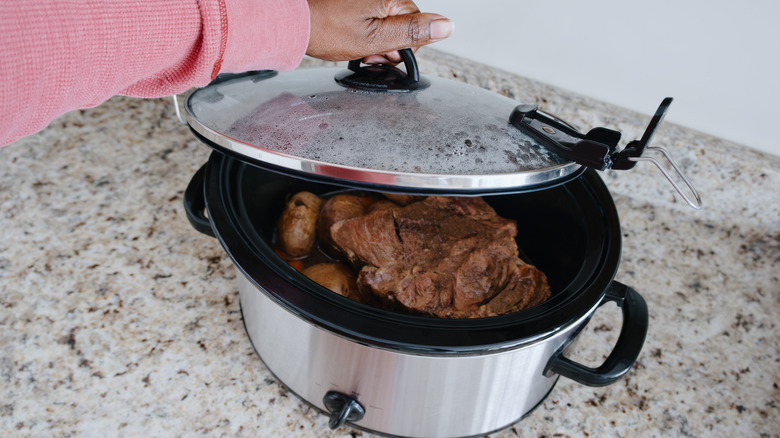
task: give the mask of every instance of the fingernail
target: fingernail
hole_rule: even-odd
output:
[[[438,19],[431,22],[430,27],[430,38],[433,40],[438,40],[443,39],[449,37],[454,29],[454,23],[447,19]]]

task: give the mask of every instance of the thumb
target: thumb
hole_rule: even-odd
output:
[[[454,29],[454,23],[441,15],[429,13],[414,13],[410,14],[394,15],[377,20],[373,23],[376,27],[371,31],[374,53],[385,53],[408,47],[415,48],[445,39],[451,35]]]

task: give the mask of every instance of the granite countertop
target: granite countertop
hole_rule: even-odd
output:
[[[235,268],[217,240],[193,231],[185,217],[181,197],[190,178],[212,152],[177,121],[171,100],[116,97],[93,109],[73,112],[55,120],[46,130],[0,150],[0,435],[5,436],[201,436],[367,437],[372,435],[346,427],[329,431],[326,417],[288,392],[254,353],[241,322]],[[620,215],[623,235],[623,255],[617,279],[637,289],[648,302],[651,327],[642,353],[630,374],[611,386],[594,389],[562,378],[543,404],[522,421],[490,437],[541,436],[734,436],[775,437],[780,435],[780,337],[776,326],[780,312],[780,158],[665,122],[653,143],[666,146],[700,191],[705,207],[698,211],[685,205],[654,166],[642,163],[629,173],[608,171],[603,176],[612,193]],[[465,81],[540,107],[581,127],[610,126],[622,131],[626,139],[639,138],[649,117],[425,48],[419,54],[421,72]],[[620,330],[621,316],[616,306],[604,306],[585,329],[573,358],[595,366],[607,355]],[[321,64],[307,59],[303,67]]]

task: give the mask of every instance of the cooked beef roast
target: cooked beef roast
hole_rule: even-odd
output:
[[[401,208],[377,210],[361,216],[337,222],[330,227],[330,238],[359,272],[357,284],[363,294],[369,292],[380,299],[386,307],[444,318],[470,318],[494,316],[521,310],[540,303],[550,297],[550,291],[546,277],[540,270],[519,260],[515,239],[517,228],[514,221],[500,217],[482,198],[429,197]]]

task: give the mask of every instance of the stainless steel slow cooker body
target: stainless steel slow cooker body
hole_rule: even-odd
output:
[[[206,166],[195,175],[184,196],[190,222],[199,230],[216,235],[241,272],[239,286],[242,311],[249,339],[268,368],[298,396],[331,415],[331,428],[345,423],[369,431],[408,437],[452,437],[485,434],[515,423],[545,399],[560,375],[594,387],[612,383],[629,370],[639,354],[647,329],[647,311],[641,295],[613,280],[619,262],[621,233],[612,197],[597,174],[593,170],[563,184],[541,191],[486,197],[499,214],[518,221],[518,247],[549,277],[554,296],[543,304],[516,314],[472,320],[443,320],[397,314],[359,304],[320,287],[289,266],[272,252],[274,226],[288,194],[305,189],[322,195],[344,189],[340,186],[312,181],[261,168],[215,151]],[[567,359],[564,352],[600,305],[611,300],[623,309],[623,326],[618,342],[602,367],[592,369]]]
[[[514,423],[543,400],[557,381],[557,374],[544,375],[547,362],[587,320],[594,309],[589,309],[581,319],[540,341],[502,351],[455,355],[418,354],[359,343],[312,324],[292,312],[283,310],[269,296],[268,292],[242,276],[239,280],[241,306],[247,332],[256,350],[268,368],[296,394],[324,411],[329,411],[324,401],[329,394],[339,394],[345,400],[354,400],[364,411],[364,415],[352,425],[366,430],[407,437],[453,437],[479,435],[503,428]]]

